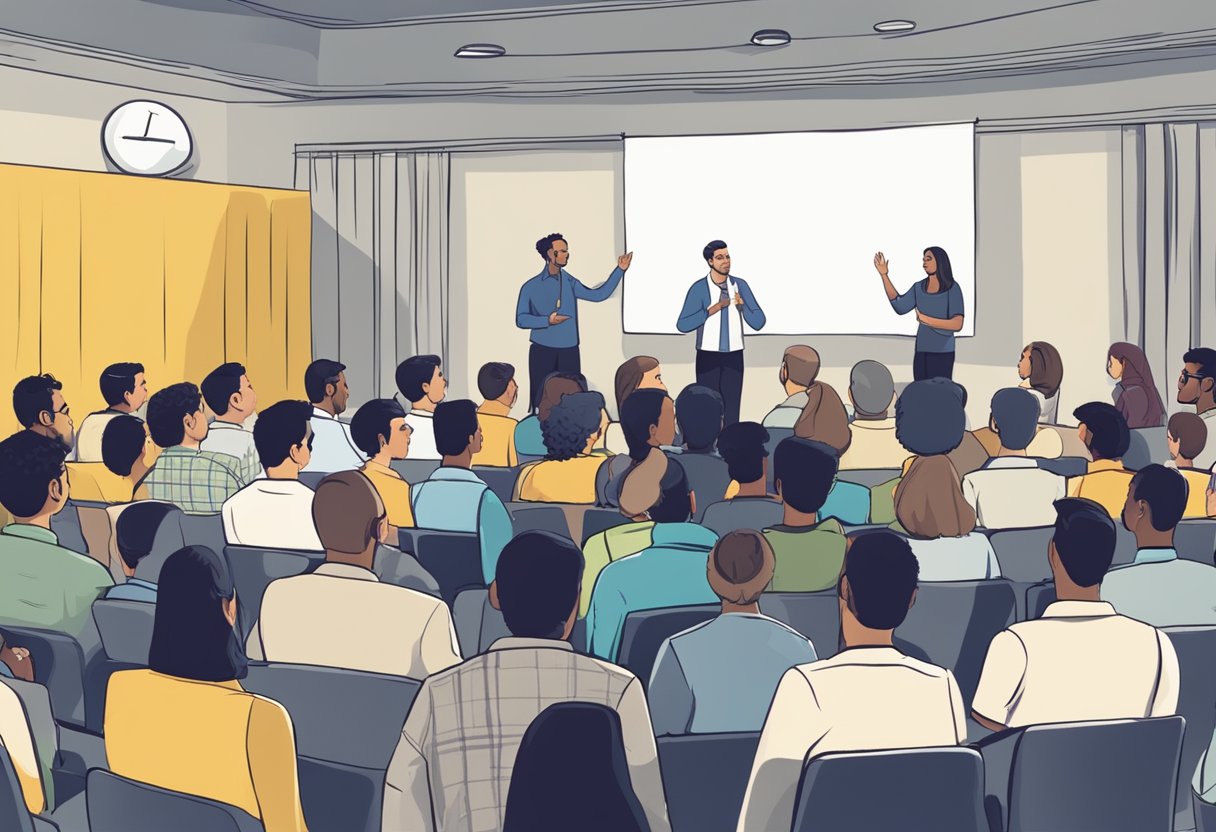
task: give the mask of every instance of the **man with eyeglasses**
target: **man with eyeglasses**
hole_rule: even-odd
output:
[[[1197,414],[1206,422],[1210,436],[1216,429],[1216,349],[1198,347],[1187,351],[1183,357],[1184,367],[1178,379],[1177,403],[1194,406]],[[1216,440],[1209,443],[1193,462],[1195,469],[1211,469],[1216,462]]]
[[[13,391],[13,407],[17,418],[22,427],[40,435],[60,441],[70,453],[75,436],[74,423],[70,416],[70,410],[62,393],[62,383],[48,373],[24,378],[18,382]]]

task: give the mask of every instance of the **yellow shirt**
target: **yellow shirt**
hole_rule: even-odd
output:
[[[136,487],[136,483],[129,477],[122,477],[112,472],[102,463],[90,463],[68,462],[67,466],[69,473],[69,484],[70,497],[75,501],[104,503],[109,505],[149,499],[146,486]]]
[[[389,524],[398,528],[411,528],[415,526],[410,497],[410,485],[393,469],[370,460],[360,470],[373,484],[385,505]]]
[[[1092,500],[1103,506],[1114,520],[1118,520],[1121,516],[1127,498],[1129,486],[1134,474],[1124,468],[1121,461],[1103,460],[1089,463],[1087,474],[1068,479],[1068,496],[1073,497],[1080,497]]]
[[[508,409],[497,402],[484,402],[478,410],[478,422],[483,434],[483,443],[482,450],[472,458],[472,465],[477,466],[504,467],[514,467],[518,465],[518,458],[515,445],[515,429],[518,422],[507,415]]]
[[[594,504],[596,500],[595,480],[598,469],[606,461],[604,456],[593,454],[561,461],[545,460],[531,464],[521,471],[516,489],[520,501],[575,504]]]
[[[262,820],[266,832],[308,832],[301,808],[295,744],[291,718],[280,703],[242,690],[237,681],[215,683],[186,680],[141,669],[118,672],[110,677],[104,725],[106,752],[110,770],[120,775],[160,787],[231,804]]]
[[[1188,498],[1184,512],[1184,519],[1207,518],[1206,493],[1211,477],[1210,472],[1193,469],[1178,469],[1187,481],[1188,487]]]

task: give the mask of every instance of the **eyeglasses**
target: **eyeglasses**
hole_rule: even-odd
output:
[[[70,413],[70,409],[66,404],[56,411],[56,414],[69,415]]]
[[[1205,374],[1194,374],[1190,373],[1184,369],[1180,374],[1179,381],[1184,384],[1191,379],[1200,380],[1212,377]]]

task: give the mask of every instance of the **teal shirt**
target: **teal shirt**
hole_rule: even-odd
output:
[[[596,582],[586,620],[587,641],[592,654],[610,661],[616,660],[626,616],[631,612],[668,607],[718,603],[719,599],[710,587],[706,573],[709,553],[717,541],[717,535],[709,529],[693,523],[656,524],[652,530],[652,545],[639,553],[614,561],[603,568]]]
[[[0,624],[58,631],[78,638],[92,620],[91,604],[114,584],[109,572],[95,560],[59,546],[57,536],[51,531],[34,525],[10,524],[0,530]]]
[[[467,469],[454,467],[440,467],[426,480],[411,487],[411,500],[416,528],[443,531],[473,533],[478,535],[484,579],[487,585],[494,580],[498,556],[514,534],[510,515],[502,502],[475,473]]]
[[[824,504],[818,513],[819,519],[834,518],[844,525],[861,525],[869,522],[871,502],[870,490],[864,486],[854,483],[837,480],[830,491]]]
[[[517,454],[529,456],[545,456],[548,452],[544,442],[539,418],[535,415],[530,415],[519,421],[516,426],[515,433],[515,442]]]

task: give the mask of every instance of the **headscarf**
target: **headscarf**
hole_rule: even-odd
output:
[[[1123,372],[1120,382],[1124,389],[1132,387],[1140,387],[1144,392],[1147,402],[1144,423],[1148,425],[1160,425],[1164,423],[1166,411],[1157,388],[1147,359],[1143,351],[1136,345],[1125,342],[1117,342],[1108,349],[1108,356],[1118,359],[1123,365]]]

